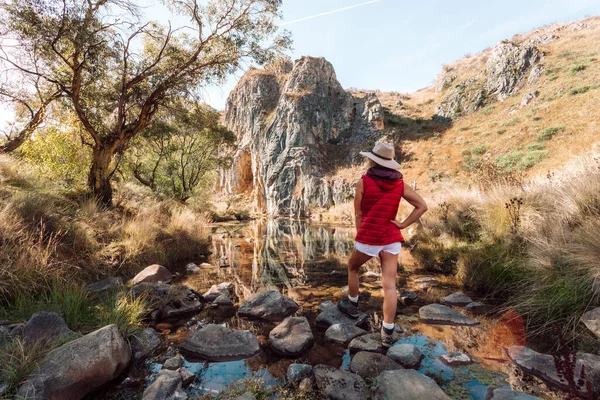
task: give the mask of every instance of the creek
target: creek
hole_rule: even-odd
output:
[[[346,261],[353,248],[354,227],[331,225],[317,225],[287,220],[272,220],[243,223],[224,223],[211,225],[212,253],[207,261],[210,266],[202,265],[198,273],[188,274],[182,269],[176,283],[185,285],[200,293],[221,282],[232,282],[235,307],[212,307],[208,305],[197,315],[155,326],[167,339],[168,347],[145,364],[131,370],[128,379],[107,390],[103,398],[120,399],[141,397],[141,391],[150,384],[166,359],[177,354],[177,346],[196,327],[209,323],[216,323],[236,329],[250,330],[258,337],[263,349],[259,355],[243,361],[219,362],[186,359],[184,365],[198,377],[187,391],[192,396],[218,393],[234,383],[247,378],[260,378],[268,385],[284,383],[287,368],[291,363],[324,364],[348,370],[351,356],[348,349],[325,342],[324,331],[314,325],[320,303],[329,300],[338,303],[346,294]],[[433,287],[419,289],[413,278],[425,276],[415,264],[408,251],[403,249],[399,264],[398,290],[413,290],[419,293],[419,298],[413,305],[406,307],[399,304],[397,324],[405,330],[398,342],[415,344],[425,355],[419,371],[431,377],[454,399],[470,399],[483,400],[489,386],[498,387],[507,386],[505,346],[523,343],[522,332],[501,320],[498,314],[489,314],[478,327],[439,326],[420,323],[417,309],[459,289],[452,277],[433,276],[439,282]],[[315,339],[314,347],[298,359],[281,358],[268,348],[268,333],[277,323],[251,322],[236,316],[237,306],[252,294],[265,289],[277,289],[300,304],[299,315],[306,316],[311,325]],[[361,271],[361,309],[370,316],[371,331],[378,331],[381,321],[382,291],[378,260],[371,260]],[[442,363],[437,357],[452,351],[466,351],[475,359],[475,364],[453,368]]]

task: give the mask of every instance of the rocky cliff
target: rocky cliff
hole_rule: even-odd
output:
[[[509,41],[503,41],[494,47],[487,61],[486,68],[462,82],[452,86],[456,78],[451,68],[445,68],[436,80],[435,87],[436,92],[442,92],[446,89],[450,88],[436,108],[436,115],[450,119],[454,119],[462,115],[471,113],[496,100],[502,101],[514,94],[527,84],[533,84],[542,73],[542,65],[536,64],[541,58],[542,54],[538,48],[528,43],[519,44]]]
[[[356,97],[345,91],[337,80],[333,66],[325,58],[302,57],[293,64],[283,59],[263,70],[252,69],[245,74],[228,98],[225,113],[225,125],[238,135],[238,145],[231,168],[220,171],[219,188],[228,193],[246,194],[252,198],[258,210],[263,211],[272,216],[307,216],[311,207],[327,207],[337,203],[347,201],[353,194],[352,183],[340,178],[336,179],[332,177],[336,170],[358,160],[358,151],[366,149],[382,136],[383,124],[383,108],[375,95]]]

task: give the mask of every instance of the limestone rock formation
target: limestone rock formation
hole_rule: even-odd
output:
[[[359,150],[377,140],[383,127],[383,108],[376,96],[356,97],[344,90],[337,79],[332,65],[325,58],[303,57],[294,63],[283,61],[276,67],[263,70],[252,69],[245,74],[228,98],[225,111],[225,125],[238,136],[238,146],[230,169],[221,171],[218,188],[227,192],[245,194],[252,197],[259,210],[268,212],[271,216],[304,215],[309,214],[309,205],[325,207],[344,201],[352,194],[352,183],[327,177],[328,172],[332,172],[335,167],[354,160]]]
[[[519,44],[508,41],[503,41],[496,45],[492,50],[487,62],[485,70],[451,87],[453,80],[449,80],[448,70],[444,69],[436,81],[436,91],[441,91],[450,86],[450,88],[437,107],[435,112],[438,117],[453,119],[462,115],[471,113],[485,106],[492,99],[503,100],[520,90],[526,83],[533,84],[539,77],[543,69],[538,63],[542,55],[538,48],[530,44]]]
[[[518,45],[509,41],[500,43],[493,48],[492,53],[487,62],[487,78],[485,88],[489,95],[496,95],[499,100],[503,100],[518,90],[523,83],[523,79],[529,70],[540,58],[540,52],[537,47],[529,45]]]

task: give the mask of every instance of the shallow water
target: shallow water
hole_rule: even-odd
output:
[[[208,261],[212,266],[203,266],[198,274],[186,275],[184,270],[177,281],[201,293],[220,282],[233,282],[236,307],[251,294],[266,288],[275,288],[297,301],[302,307],[299,314],[306,316],[313,327],[316,345],[302,357],[294,360],[282,358],[272,353],[266,345],[261,353],[249,360],[228,362],[195,362],[187,359],[184,365],[198,376],[189,391],[193,395],[211,393],[216,394],[233,383],[247,378],[260,377],[269,385],[283,382],[288,365],[292,363],[326,364],[335,367],[349,368],[350,355],[347,349],[324,343],[324,331],[314,327],[318,304],[326,300],[339,301],[344,295],[343,287],[347,284],[345,262],[353,247],[354,228],[344,226],[309,225],[303,222],[279,220],[266,222],[256,221],[245,224],[236,223],[213,225],[212,230],[213,243],[212,254]],[[450,368],[436,358],[448,352],[446,345],[452,345],[463,336],[482,335],[482,328],[472,328],[467,335],[456,327],[435,327],[427,334],[428,327],[421,329],[416,318],[410,317],[402,323],[409,330],[400,338],[399,343],[411,343],[419,347],[425,356],[419,371],[435,379],[455,399],[484,399],[488,386],[504,386],[506,376],[500,372],[502,365],[491,358],[468,367]],[[267,343],[268,333],[276,324],[251,322],[235,317],[235,308],[206,308],[192,320],[169,321],[173,324],[165,331],[170,349],[151,361],[148,368],[154,373],[159,372],[162,361],[176,353],[177,344],[190,333],[190,324],[219,323],[233,328],[250,330],[257,335],[262,345]],[[367,278],[363,276],[361,280],[361,308],[371,316],[372,329],[376,330],[381,320],[380,312],[382,303],[381,283],[378,278]],[[399,290],[410,283],[413,262],[408,252],[403,251],[398,282]],[[405,316],[415,315],[421,305],[427,304],[427,294],[415,306],[398,309]],[[379,273],[378,262],[372,261],[364,269]],[[139,394],[152,378],[134,390]],[[110,398],[126,398],[121,390],[121,397],[106,395]]]

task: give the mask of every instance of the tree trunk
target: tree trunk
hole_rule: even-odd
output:
[[[110,167],[113,154],[113,150],[105,146],[95,146],[92,155],[92,162],[88,179],[88,186],[95,197],[101,204],[109,206],[112,205],[112,189],[110,181],[111,175]]]

